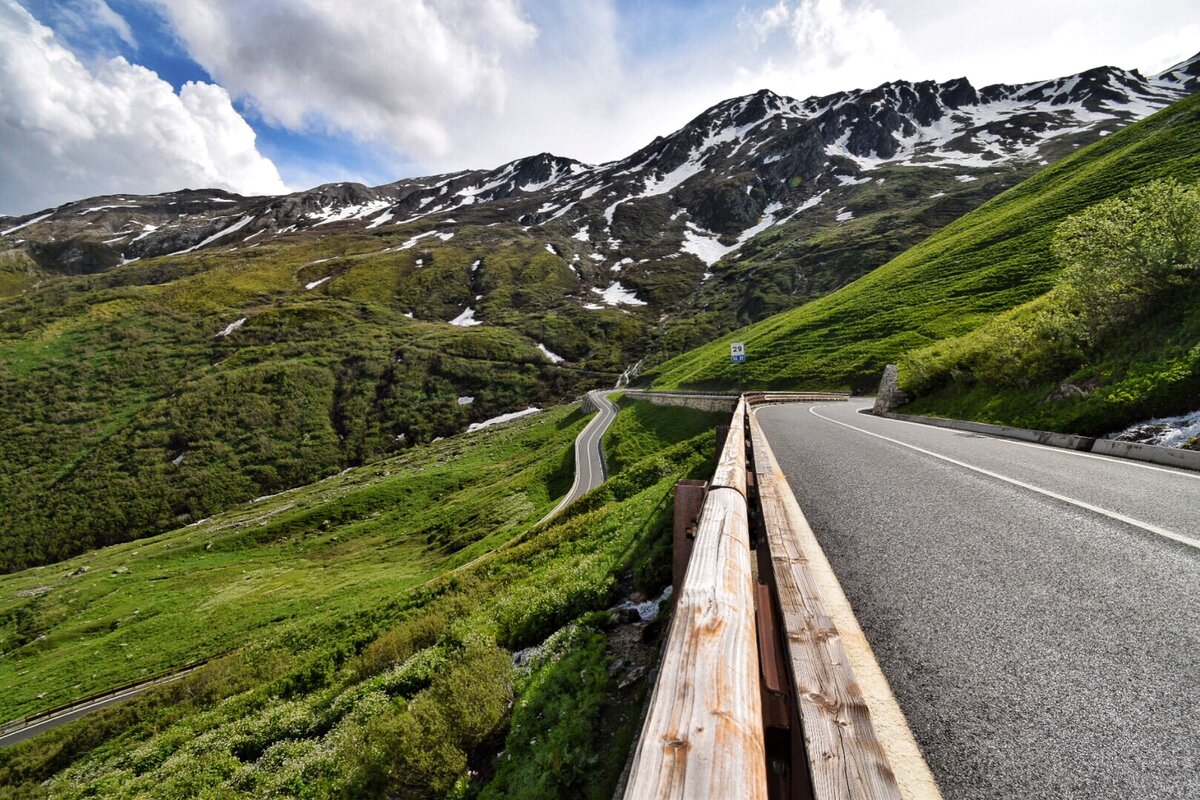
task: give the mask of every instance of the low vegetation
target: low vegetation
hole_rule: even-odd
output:
[[[621,398],[618,403],[622,410],[605,435],[604,442],[605,463],[610,474],[615,474],[670,445],[686,440],[729,422],[729,414],[709,413],[656,405],[643,401]]]
[[[1042,297],[998,317],[969,334],[908,354],[901,362],[903,387],[918,398],[914,410],[952,410],[961,415],[1037,427],[1101,434],[1141,419],[1195,409],[1200,387],[1200,189],[1167,179],[1148,183],[1075,214],[1060,225],[1051,246],[1062,267],[1055,287]]]
[[[570,483],[564,461],[584,418],[561,408],[496,429],[446,440],[148,541],[105,549],[63,566],[39,568],[0,579],[0,597],[8,598],[5,653],[0,665],[24,681],[84,693],[59,672],[81,650],[78,671],[110,660],[132,662],[108,677],[136,675],[152,647],[171,644],[148,619],[160,604],[226,568],[226,576],[178,604],[171,627],[200,642],[203,633],[235,649],[186,678],[0,753],[0,790],[13,797],[524,797],[533,798],[610,797],[624,763],[647,687],[644,671],[626,676],[612,654],[622,620],[606,611],[628,591],[656,594],[667,577],[671,487],[678,478],[704,476],[711,470],[714,439],[707,417],[674,410],[681,423],[657,432],[652,413],[638,403],[618,417],[626,442],[611,445],[622,464],[604,486],[580,500],[551,525],[532,524]],[[17,619],[32,619],[41,633],[17,645]],[[12,711],[51,701],[52,697],[5,699]],[[115,588],[144,574],[146,579],[130,593]],[[117,594],[136,599],[140,612],[122,607]],[[498,474],[510,484],[493,489]]]
[[[468,424],[521,408],[558,402],[613,379],[641,346],[646,323],[617,309],[585,310],[563,297],[570,271],[535,242],[517,240],[483,252],[469,228],[435,251],[395,249],[406,233],[339,235],[135,262],[93,275],[49,277],[0,303],[0,424],[7,434],[0,441],[0,573],[56,561],[93,548],[149,536],[210,516],[242,501],[301,485],[460,431]],[[467,328],[445,324],[469,301],[489,324]],[[0,257],[0,275],[21,275],[28,266]],[[572,361],[554,365],[535,346],[539,342]]]

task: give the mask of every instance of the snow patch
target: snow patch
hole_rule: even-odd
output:
[[[555,364],[562,363],[565,359],[549,350],[544,344],[539,342],[536,347],[550,360],[550,362]]]
[[[366,226],[366,229],[372,229],[380,226],[391,220],[393,218],[394,214],[392,210],[388,210],[377,216],[371,223]]]
[[[318,287],[323,284],[331,280],[331,276],[327,276],[315,281],[307,283],[305,286],[305,290],[311,290]]]
[[[720,242],[718,236],[689,223],[684,233],[684,240],[680,250],[696,256],[707,266],[711,266],[726,255],[739,247],[740,243],[725,245]]]
[[[472,307],[467,307],[462,313],[452,320],[449,321],[449,324],[461,327],[468,327],[480,325],[483,323],[474,319],[475,311]]]
[[[465,405],[469,405],[473,403],[476,397],[473,396],[458,396],[457,399],[457,405],[461,406]]]
[[[437,235],[438,231],[430,231],[413,236],[397,247],[398,250],[405,250],[410,249],[416,245],[421,239],[431,236]]]
[[[0,236],[6,236],[17,231],[53,216],[54,212],[50,212],[8,229],[0,232]]]
[[[240,328],[247,322],[247,318],[243,317],[229,324],[221,331],[216,334],[214,338],[227,337]]]
[[[473,423],[468,426],[467,432],[469,433],[495,425],[502,424],[516,419],[538,413],[542,410],[533,406],[520,411],[514,412],[497,416],[479,423]]]
[[[626,289],[622,286],[620,282],[615,282],[605,289],[593,288],[591,291],[602,296],[603,301],[610,306],[624,305],[637,306],[643,306],[647,303],[639,299],[634,292]]]
[[[336,210],[332,204],[307,215],[311,219],[321,219],[314,227],[347,220],[367,218],[381,211],[391,205],[391,200],[373,200],[363,204],[348,205]]]
[[[88,208],[82,211],[76,212],[80,216],[99,211],[121,208],[138,208],[141,206],[135,205],[130,205],[127,204],[123,205],[107,205]]]
[[[206,246],[217,240],[244,228],[253,220],[253,216],[245,216],[231,225],[213,234],[204,240],[197,244],[179,251],[174,252],[168,255],[176,255],[188,253]]]

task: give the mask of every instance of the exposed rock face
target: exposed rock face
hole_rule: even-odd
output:
[[[898,386],[898,369],[896,365],[887,365],[880,383],[872,413],[879,415],[883,415],[908,402],[909,398]]]
[[[798,100],[764,90],[716,104],[670,135],[659,137],[623,160],[593,166],[543,152],[494,168],[407,179],[375,187],[343,181],[279,197],[244,197],[217,190],[185,190],[156,196],[102,196],[17,218],[0,218],[0,247],[75,242],[41,261],[48,269],[74,273],[108,269],[125,261],[214,249],[251,248],[285,235],[383,232],[408,224],[414,234],[503,225],[485,236],[509,240],[516,225],[529,237],[569,237],[572,250],[554,249],[588,285],[602,292],[616,280],[648,301],[647,314],[678,313],[685,307],[732,306],[738,322],[746,322],[838,288],[1045,165],[1200,88],[1199,56],[1148,79],[1135,71],[1101,67],[1063,78],[1021,85],[998,84],[977,90],[965,79],[896,83]],[[772,229],[785,227],[792,244],[757,263],[755,288],[731,277],[739,262],[759,252]],[[819,235],[845,226],[854,233],[842,238]]]

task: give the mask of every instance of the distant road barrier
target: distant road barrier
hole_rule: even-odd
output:
[[[103,707],[109,700],[124,699],[145,691],[156,686],[172,682],[185,676],[207,664],[211,658],[190,663],[178,669],[160,673],[150,678],[132,682],[78,699],[29,716],[0,725],[0,746],[6,746],[2,739],[37,726],[47,730],[58,726],[50,723],[61,723],[75,718],[77,712],[95,707]]]
[[[742,395],[730,393],[635,390],[625,390],[625,396],[663,406],[685,407],[708,412],[733,412]],[[760,392],[743,395],[750,405],[755,405],[768,403],[845,400],[850,397],[849,393],[841,392]]]
[[[676,603],[655,686],[623,796],[625,800],[700,798],[810,798],[814,800],[938,797],[938,792],[852,615],[754,416],[752,406],[772,403],[845,401],[848,393],[762,392],[735,397],[733,415],[714,475],[707,487],[685,480],[675,490]],[[627,392],[638,399],[728,397],[687,393]],[[874,664],[866,695],[852,664]],[[854,655],[848,657],[836,619],[850,631]],[[875,725],[882,713],[889,735],[883,740]],[[836,593],[833,612],[822,596]]]

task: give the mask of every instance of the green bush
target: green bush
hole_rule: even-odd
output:
[[[1096,204],[1066,219],[1055,231],[1051,249],[1063,265],[1054,288],[1042,297],[997,317],[966,336],[946,340],[910,353],[901,361],[902,387],[919,398],[913,409],[937,409],[940,391],[942,412],[1009,423],[1101,434],[1140,418],[1195,410],[1188,391],[1196,384],[1195,361],[1182,346],[1191,341],[1196,322],[1195,296],[1200,292],[1200,189],[1168,179],[1153,181]],[[1056,395],[1054,385],[1063,381],[1105,385],[1084,398],[1067,396],[1048,406],[1045,399]]]

